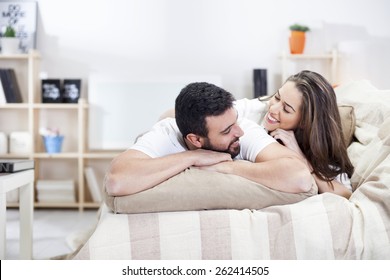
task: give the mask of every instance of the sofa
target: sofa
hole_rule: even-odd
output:
[[[343,122],[344,139],[349,144],[348,153],[355,168],[351,181],[353,192],[349,200],[330,193],[318,194],[315,184],[308,193],[294,195],[276,192],[240,178],[203,173],[190,169],[148,191],[125,197],[109,197],[105,192],[105,200],[102,206],[99,221],[90,236],[74,255],[73,259],[178,260],[223,260],[227,259],[244,260],[270,259],[285,260],[298,259],[302,260],[343,259],[390,259],[390,90],[379,90],[366,79],[342,84],[335,89]]]

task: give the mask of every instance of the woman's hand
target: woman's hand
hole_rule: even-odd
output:
[[[293,131],[291,130],[284,130],[279,128],[269,133],[275,139],[277,139],[281,140],[286,147],[292,150],[302,157],[304,160],[305,158],[305,157],[300,148],[298,144]]]

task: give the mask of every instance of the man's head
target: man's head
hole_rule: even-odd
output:
[[[237,124],[237,113],[233,106],[234,98],[232,94],[221,88],[209,83],[201,82],[197,83],[192,83],[184,87],[176,99],[175,108],[176,121],[179,128],[185,139],[191,143],[194,147],[230,153],[234,157],[239,154],[240,149],[238,140],[243,134],[242,130]]]

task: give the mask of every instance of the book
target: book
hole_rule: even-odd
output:
[[[14,69],[8,68],[6,69],[0,69],[0,77],[5,96],[7,103],[20,103],[22,102],[22,98],[19,86]]]
[[[97,180],[96,175],[93,168],[91,167],[85,167],[84,171],[88,187],[91,194],[92,198],[94,202],[101,202],[102,200],[102,194],[101,189],[99,185]]]
[[[13,99],[12,94],[10,90],[9,85],[7,74],[7,69],[2,69],[4,68],[0,69],[0,78],[2,86],[4,93],[5,98],[7,103],[11,103],[9,102]]]
[[[0,105],[6,104],[7,102],[3,86],[1,80],[0,81]]]
[[[39,202],[50,203],[64,203],[66,202],[71,203],[75,203],[76,201],[74,189],[75,189],[75,185],[73,180],[38,180],[36,184],[37,194],[37,199]]]
[[[34,169],[34,160],[11,159],[0,159],[0,173],[12,173],[16,172],[30,169]]]
[[[8,75],[10,83],[10,86],[13,94],[14,100],[13,98],[13,103],[22,103],[22,97],[18,81],[17,80],[16,74],[14,69],[8,69]]]
[[[41,190],[60,191],[73,191],[74,189],[74,181],[72,180],[38,180],[36,184],[37,190]]]

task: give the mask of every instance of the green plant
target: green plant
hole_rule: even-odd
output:
[[[11,26],[7,26],[5,32],[3,33],[3,37],[11,37],[11,38],[16,36],[16,34],[15,29]]]
[[[296,24],[291,25],[289,28],[291,31],[300,31],[305,32],[310,31],[309,27],[307,26],[301,25],[296,23]]]

